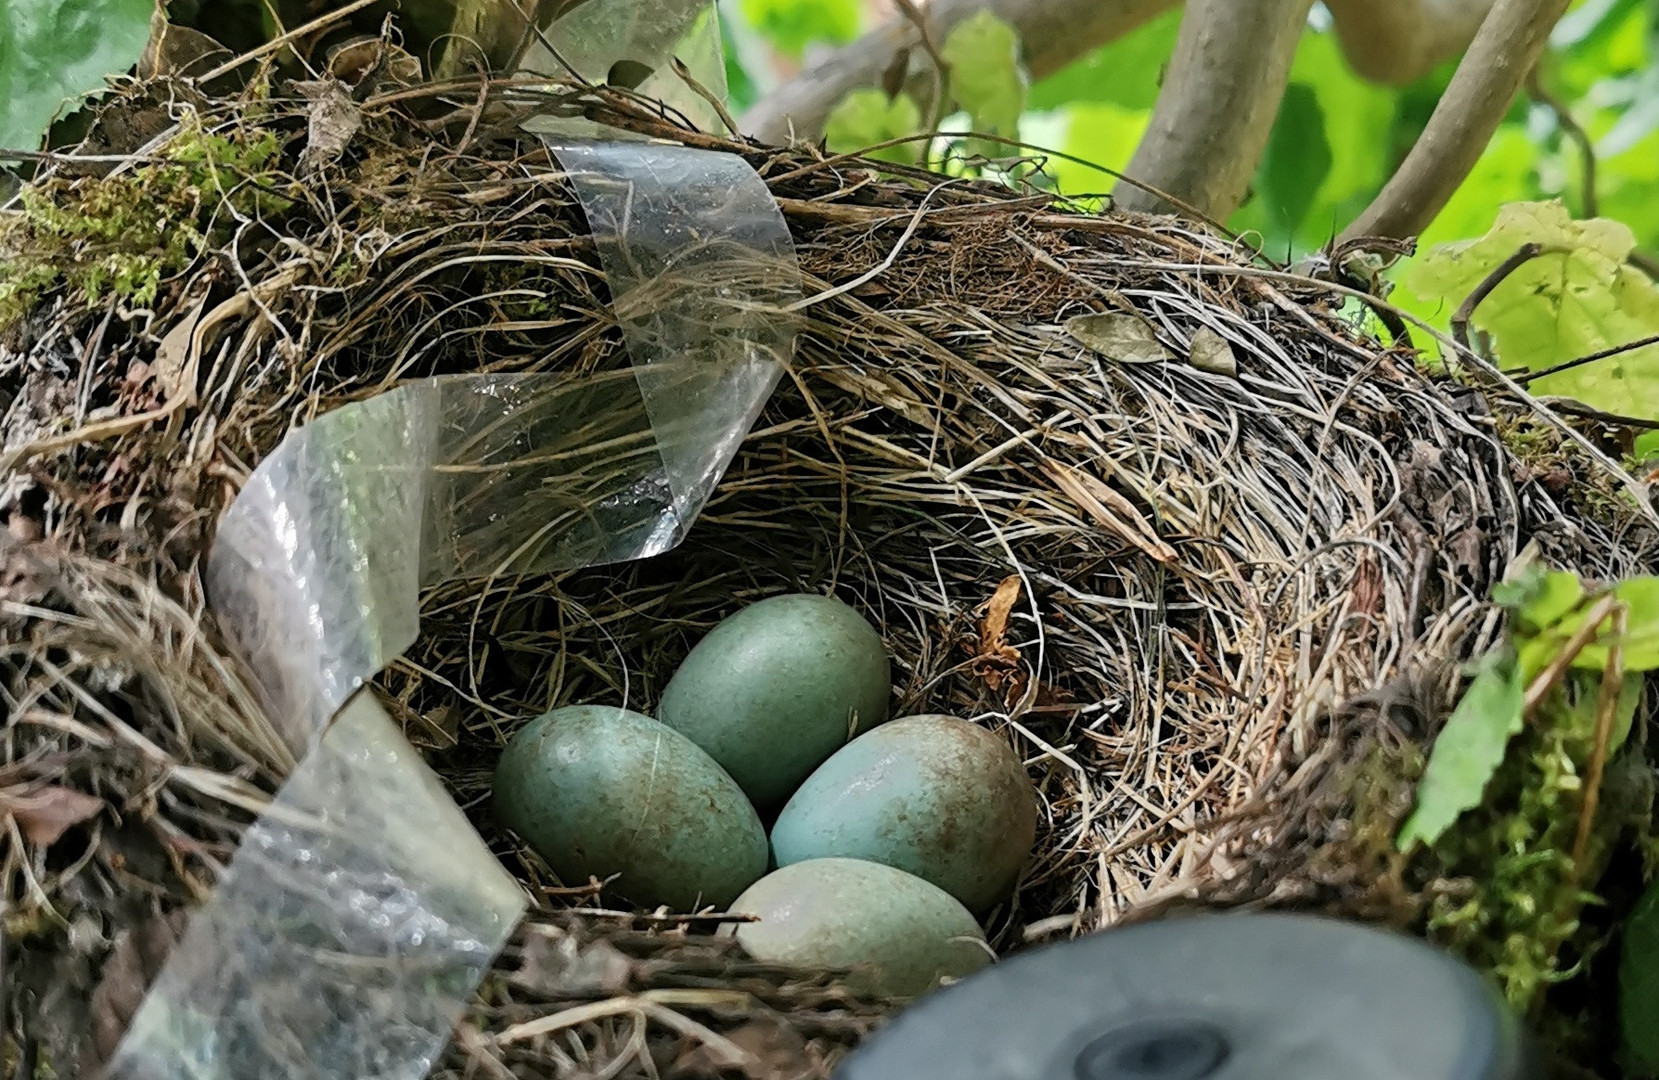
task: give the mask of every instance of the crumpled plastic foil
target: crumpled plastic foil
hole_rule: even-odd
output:
[[[270,718],[300,764],[246,835],[210,901],[196,914],[135,1018],[105,1075],[140,1080],[419,1080],[448,1041],[461,1011],[523,912],[526,898],[365,686],[418,637],[421,590],[448,581],[575,568],[654,556],[682,540],[775,384],[792,347],[800,277],[786,225],[762,181],[740,157],[648,142],[585,142],[565,134],[549,144],[587,214],[632,367],[578,378],[554,374],[453,376],[418,381],[339,409],[295,431],[258,467],[223,519],[205,571],[211,606],[258,678]],[[621,0],[595,0],[589,18],[621,5]]]

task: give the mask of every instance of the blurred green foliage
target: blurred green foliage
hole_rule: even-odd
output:
[[[102,86],[107,75],[126,70],[137,61],[149,34],[152,0],[59,0],[53,4],[35,0],[0,0],[0,149],[36,150],[47,125],[61,112],[71,111],[86,94]]]

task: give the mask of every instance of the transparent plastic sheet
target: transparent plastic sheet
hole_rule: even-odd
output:
[[[711,0],[587,0],[554,22],[543,34],[546,44],[537,41],[525,59],[524,68],[556,76],[572,71],[590,83],[608,83],[614,65],[621,60],[650,73],[632,89],[682,115],[702,131],[721,130],[722,121],[710,101],[673,70],[671,59],[678,58],[692,78],[713,97],[724,102],[727,86],[717,7]],[[540,120],[527,125],[533,130],[578,137],[615,136],[592,122],[578,118]]]
[[[222,625],[255,671],[272,718],[302,762],[240,845],[210,902],[192,919],[105,1073],[123,1080],[417,1080],[446,1043],[457,1017],[523,911],[524,897],[364,685],[417,638],[420,589],[449,580],[572,568],[657,555],[682,540],[780,375],[793,343],[799,275],[787,229],[763,182],[741,158],[675,146],[571,143],[554,147],[587,213],[633,367],[591,375],[453,376],[424,380],[337,410],[295,431],[257,469],[224,517],[206,569],[209,597]]]

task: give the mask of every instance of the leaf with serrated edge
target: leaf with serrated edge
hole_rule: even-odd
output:
[[[1522,729],[1524,684],[1519,667],[1511,657],[1488,654],[1480,660],[1478,670],[1432,747],[1428,763],[1418,788],[1416,806],[1397,836],[1397,847],[1404,852],[1420,841],[1432,846],[1464,812],[1480,804],[1485,787],[1501,763],[1510,739]]]
[[[1502,207],[1492,228],[1479,239],[1435,246],[1418,259],[1406,275],[1407,286],[1419,296],[1455,309],[1502,263],[1527,243],[1543,244],[1545,252],[1516,269],[1475,310],[1473,322],[1491,334],[1503,365],[1538,370],[1659,333],[1659,285],[1627,261],[1637,242],[1629,226],[1603,218],[1574,221],[1561,202],[1510,203]],[[1659,346],[1650,346],[1533,381],[1528,388],[1537,394],[1572,397],[1602,410],[1659,419]]]

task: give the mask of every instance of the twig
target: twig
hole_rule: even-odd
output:
[[[1641,338],[1536,371],[1517,376],[1515,380],[1518,385],[1526,386],[1532,381],[1659,343],[1659,334]]]
[[[884,259],[868,271],[850,280],[793,303],[784,308],[785,312],[793,312],[805,309],[851,291],[884,273],[891,267],[917,230],[925,216],[929,200],[951,182],[947,181],[931,189],[919,204],[906,228],[895,245]]]
[[[1611,594],[1603,596],[1593,605],[1580,626],[1526,689],[1523,700],[1523,713],[1531,715],[1559,682],[1578,655],[1598,634],[1601,624],[1619,604]]]
[[[331,11],[282,34],[251,50],[220,65],[196,80],[198,84],[206,84],[254,60],[278,51],[297,39],[346,19],[351,15],[380,1],[376,0],[354,0],[349,4]]]
[[[1523,265],[1544,253],[1546,249],[1544,245],[1535,242],[1525,244],[1495,268],[1467,297],[1450,319],[1454,339],[1464,349],[1471,352],[1468,333],[1468,326],[1475,310],[1500,284]]]
[[[1377,197],[1343,233],[1343,240],[1361,236],[1405,237],[1417,234],[1435,218],[1472,169],[1508,111],[1521,84],[1547,44],[1550,31],[1567,8],[1570,0],[1498,0],[1479,30],[1419,139]]]
[[[1599,217],[1599,199],[1597,191],[1597,159],[1593,141],[1585,130],[1572,115],[1568,106],[1544,87],[1539,68],[1536,64],[1527,78],[1528,93],[1536,101],[1552,111],[1560,128],[1579,147],[1582,163],[1582,216],[1588,218]]]
[[[1582,875],[1611,741],[1611,736],[1623,679],[1622,637],[1626,624],[1626,609],[1620,604],[1613,612],[1608,659],[1602,673],[1598,698],[1594,745],[1588,768],[1572,853],[1574,877]]]
[[[720,99],[692,75],[688,67],[676,56],[671,56],[670,61],[673,72],[695,93],[711,106],[729,133],[736,137],[739,133],[736,122]]]
[[[920,38],[921,45],[933,63],[934,77],[934,92],[929,121],[926,126],[930,131],[938,129],[948,109],[951,68],[937,47],[930,32],[924,13],[918,9],[913,0],[895,0],[896,5],[903,16],[913,24]]]

